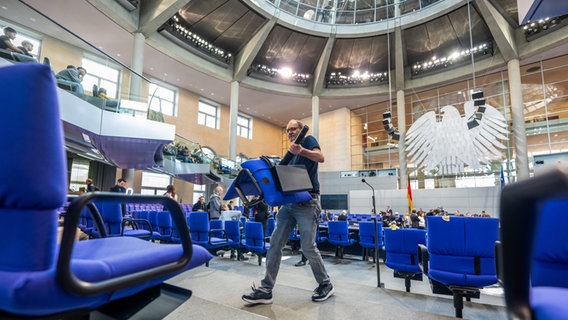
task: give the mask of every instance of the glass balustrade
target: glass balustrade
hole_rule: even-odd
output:
[[[175,91],[159,83],[155,83],[115,58],[116,54],[107,53],[101,48],[77,35],[24,3],[13,2],[19,8],[7,8],[20,12],[31,21],[38,21],[37,25],[46,26],[44,30],[36,30],[0,13],[0,28],[11,26],[19,32],[13,43],[18,44],[24,40],[30,40],[34,45],[33,53],[36,62],[20,62],[9,55],[0,55],[0,65],[15,63],[43,63],[50,66],[57,80],[61,117],[64,125],[66,150],[87,159],[103,162],[118,167],[129,169],[152,169],[176,176],[175,170],[167,170],[173,167],[162,166],[161,159],[169,159],[179,162],[192,162],[198,164],[207,164],[213,173],[224,178],[234,178],[241,167],[233,161],[204,151],[198,143],[175,135],[175,126],[164,122],[164,115],[175,116]],[[177,147],[183,148],[187,147],[189,151],[185,158],[177,154]],[[73,76],[81,75],[81,82],[70,81]],[[176,150],[174,154],[167,155],[171,144]],[[85,74],[79,71],[79,67],[84,68]]]
[[[264,0],[279,9],[307,20],[311,20],[327,24],[356,24],[378,22],[395,16],[395,9],[397,5],[402,15],[420,10],[441,0],[403,0],[399,1],[387,0],[341,0],[337,1],[329,0],[302,0],[298,1],[290,0]]]
[[[183,163],[208,164],[211,171],[218,176],[230,179],[235,178],[240,169],[240,164],[235,161],[229,159],[215,154],[212,150],[206,147],[202,147],[200,143],[187,139],[178,135],[176,135],[175,141],[169,144],[164,147],[164,154],[165,158]]]

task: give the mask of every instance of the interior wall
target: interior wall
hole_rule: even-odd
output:
[[[351,114],[349,109],[344,107],[333,111],[320,114],[319,121],[319,136],[318,141],[325,158],[325,162],[319,165],[320,172],[345,170],[351,168]],[[305,124],[312,125],[312,117],[301,119]]]

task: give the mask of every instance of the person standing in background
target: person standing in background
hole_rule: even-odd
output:
[[[87,187],[86,192],[90,192],[99,191],[99,188],[93,184],[93,180],[91,178],[87,178],[86,181]]]
[[[192,207],[192,211],[207,211],[207,209],[204,198],[203,196],[199,196],[198,200]]]
[[[126,180],[122,178],[119,178],[116,185],[110,188],[110,192],[122,193],[125,194],[126,192]]]
[[[169,185],[166,187],[166,191],[163,195],[173,199],[177,202],[178,202],[178,198],[177,194],[173,185]]]
[[[222,195],[224,191],[222,187],[221,186],[217,186],[214,191],[212,195],[210,196],[209,207],[209,219],[212,220],[217,220],[220,218],[221,208],[221,195]]]

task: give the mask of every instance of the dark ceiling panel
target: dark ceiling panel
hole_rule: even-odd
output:
[[[356,70],[374,72],[385,72],[388,68],[388,52],[387,35],[380,36],[354,39],[338,39],[335,44],[329,62],[328,73],[338,71]]]
[[[420,25],[404,30],[405,41],[408,63],[412,64],[430,59],[434,56],[441,57],[450,55],[457,50],[459,51],[468,49],[470,46],[470,25],[468,17],[468,10],[467,5],[448,14]],[[471,5],[470,9],[471,19],[471,36],[474,46],[486,42],[492,42],[492,37],[489,29],[476,10]]]
[[[188,4],[179,10],[179,14],[183,17],[186,22],[191,25],[195,24],[224,4],[231,1],[229,0],[210,0],[206,1],[189,1]]]
[[[238,1],[218,0],[210,0],[206,1],[191,1],[183,8],[179,12],[179,14],[189,26],[189,30],[196,33],[209,42],[216,46],[235,54],[243,47],[263,24],[266,19]]]
[[[295,72],[312,74],[324,48],[327,40],[324,38],[309,35],[288,29],[277,25],[271,32],[256,56],[254,64],[260,64],[276,68],[287,66],[292,67]]]

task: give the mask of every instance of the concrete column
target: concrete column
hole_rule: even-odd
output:
[[[239,101],[239,81],[232,81],[231,84],[230,109],[229,130],[229,159],[234,160],[236,159],[236,150],[237,128],[238,115]]]
[[[399,156],[399,184],[400,188],[406,187],[408,179],[407,169],[407,165],[405,149],[405,130],[406,126],[405,103],[405,94],[404,90],[397,90],[397,120],[398,118],[397,128],[400,134],[399,147],[398,146]]]
[[[523,103],[521,87],[520,65],[518,59],[513,59],[508,62],[509,88],[511,100],[512,118],[513,128],[512,128],[515,144],[515,160],[517,181],[523,180],[529,178],[528,151],[523,110]]]
[[[145,38],[142,33],[135,33],[134,36],[133,59],[132,60],[132,69],[136,72],[141,75],[143,74],[143,66],[144,54]],[[145,96],[144,99],[141,95],[142,89],[142,83],[143,79],[135,74],[131,74],[130,93],[130,99],[137,101],[145,101]]]
[[[312,96],[312,126],[311,131],[312,131],[311,135],[313,135],[318,141],[319,139],[319,96]]]
[[[144,35],[141,33],[134,33],[134,42],[131,69],[141,75],[143,74],[143,67],[145,39]],[[143,79],[139,75],[131,73],[131,77],[129,92],[129,99],[141,102],[147,100],[147,94],[143,98],[142,93]],[[123,169],[121,175],[133,189],[138,189],[139,191],[140,186],[134,186],[134,169]]]

